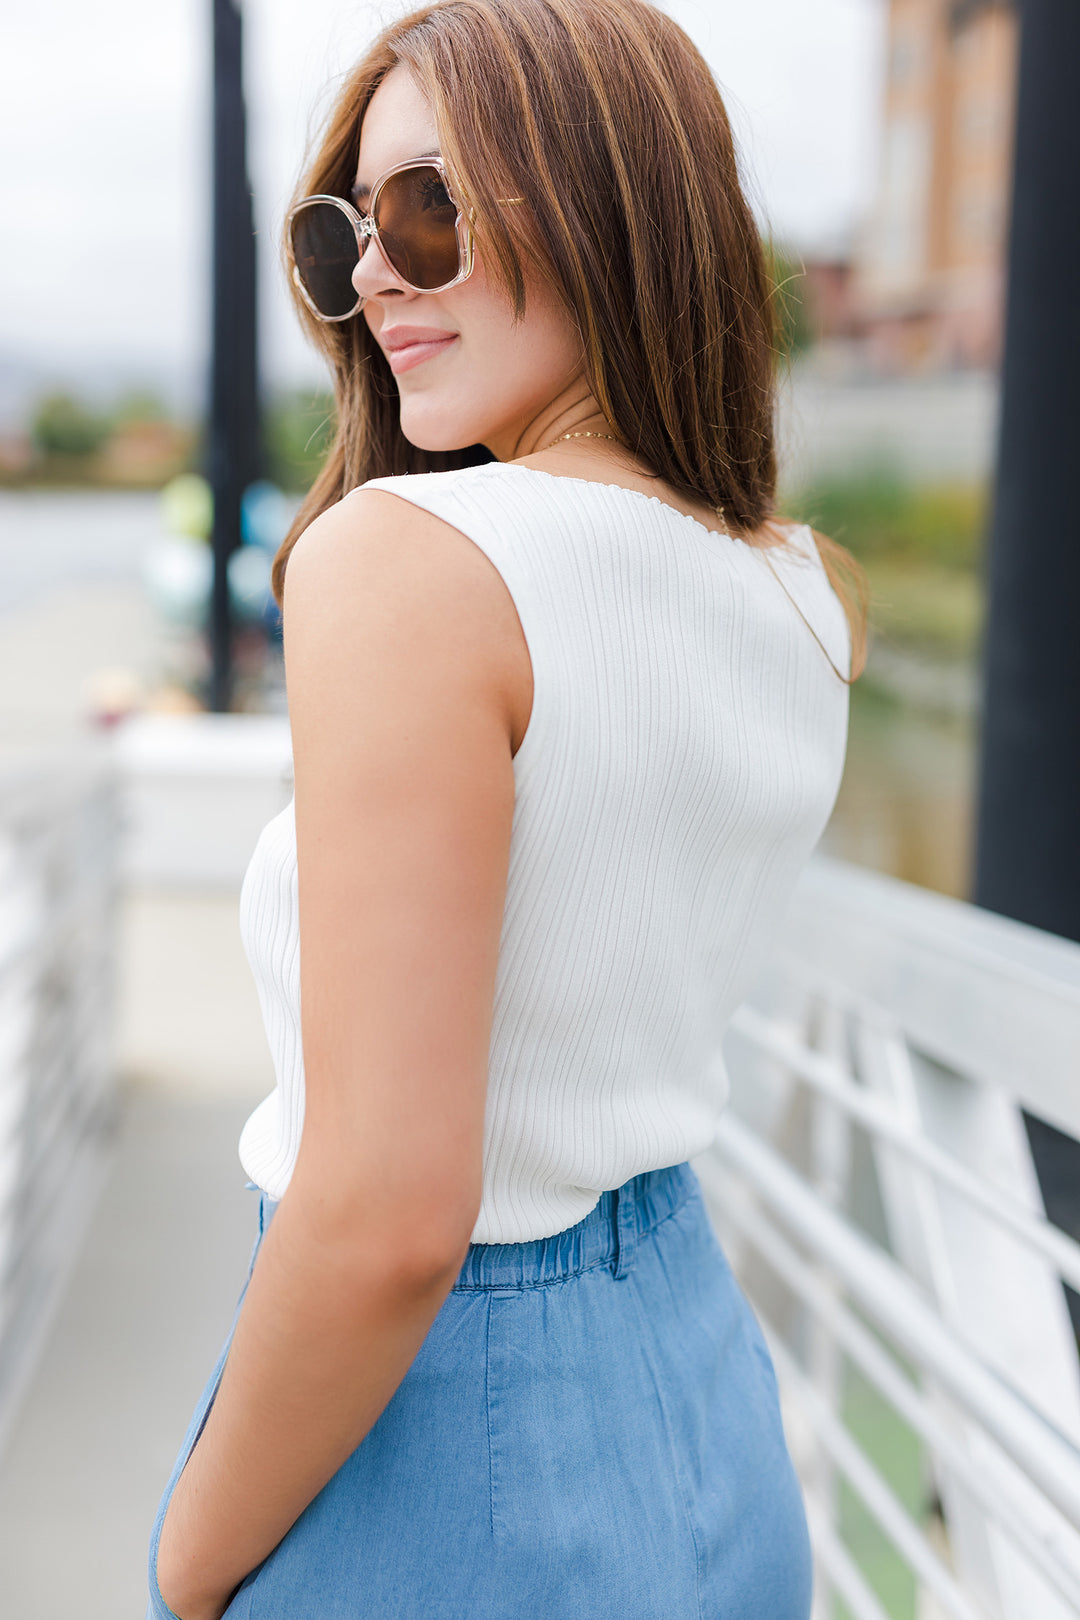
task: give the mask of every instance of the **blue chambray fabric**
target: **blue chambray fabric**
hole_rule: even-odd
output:
[[[754,1317],[713,1234],[693,1170],[686,1164],[637,1176],[567,1231],[532,1243],[474,1246],[406,1377],[373,1429],[263,1564],[250,1574],[226,1611],[227,1620],[648,1620],[808,1620],[811,1604],[811,1560],[802,1500],[786,1448],[772,1363]],[[226,1344],[192,1419],[158,1513],[151,1545],[149,1620],[175,1620],[158,1592],[155,1573],[157,1539],[168,1498],[201,1430],[225,1364]],[[263,1197],[252,1265],[274,1206]]]

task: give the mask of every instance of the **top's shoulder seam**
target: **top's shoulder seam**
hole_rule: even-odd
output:
[[[408,472],[381,476],[367,480],[356,488],[361,489],[391,483],[425,483],[432,481],[443,483],[448,487],[453,487],[474,475],[486,472],[492,467],[499,468],[502,464],[495,462],[457,468],[437,470],[419,473]]]

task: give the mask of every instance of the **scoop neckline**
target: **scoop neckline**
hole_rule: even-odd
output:
[[[753,551],[771,549],[754,546],[725,530],[711,528],[690,514],[682,512],[661,497],[623,485],[569,475],[552,474],[545,469],[524,466],[519,463],[495,461],[483,464],[472,470],[483,473],[489,473],[494,470],[506,470],[544,478],[550,481],[577,484],[590,488],[614,491],[660,508],[667,514],[715,540],[725,540]],[[790,533],[800,533],[807,524],[796,524]]]

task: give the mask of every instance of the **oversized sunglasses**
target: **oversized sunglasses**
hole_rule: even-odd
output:
[[[444,167],[438,157],[403,162],[387,170],[372,187],[367,214],[361,214],[345,199],[327,195],[306,196],[290,212],[287,223],[294,282],[313,316],[326,323],[346,320],[363,308],[364,297],[358,295],[351,278],[371,238],[396,277],[414,292],[440,292],[465,281],[473,269],[473,239],[471,229],[450,192]]]

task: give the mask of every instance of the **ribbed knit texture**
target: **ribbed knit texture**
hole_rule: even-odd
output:
[[[602,1194],[638,1174],[681,1162],[710,1144],[728,1089],[719,1048],[726,1024],[763,962],[778,920],[835,801],[845,752],[848,692],[761,553],[637,492],[503,463],[455,472],[386,478],[371,483],[433,513],[467,535],[493,562],[514,600],[531,656],[535,697],[526,735],[514,761],[516,796],[490,1049],[482,1201],[474,1242],[521,1242],[555,1234],[584,1218]],[[265,828],[241,892],[241,926],[260,996],[279,1084],[246,1124],[239,1149],[247,1174],[275,1199],[285,1191],[300,1143],[304,1107],[294,818],[291,806]],[[843,612],[825,577],[809,529],[801,529],[770,561],[838,667],[847,670],[850,646]]]

